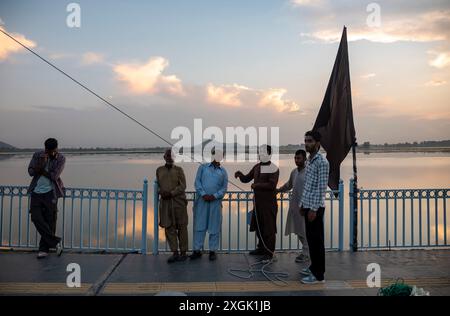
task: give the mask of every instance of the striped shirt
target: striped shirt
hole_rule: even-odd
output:
[[[304,188],[300,204],[304,208],[308,208],[316,211],[320,207],[325,207],[325,195],[328,183],[329,175],[329,164],[325,157],[321,153],[317,152],[315,156],[310,160],[308,159],[306,167],[306,171]]]

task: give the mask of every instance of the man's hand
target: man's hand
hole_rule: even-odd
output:
[[[241,171],[237,171],[236,173],[235,171],[235,178],[239,178],[243,176],[243,173]]]
[[[48,159],[48,154],[46,153],[42,153],[39,157],[37,165],[34,169],[35,173],[39,175],[43,175],[43,172],[45,172],[45,167],[47,163]]]
[[[309,222],[313,222],[316,218],[317,214],[316,211],[309,210],[307,215],[308,219]]]
[[[46,164],[48,160],[49,157],[47,153],[44,153],[39,156],[39,166],[43,168]]]
[[[42,175],[44,170],[45,169],[40,166],[36,166],[38,167],[34,167],[33,169],[36,175]]]
[[[172,198],[172,194],[170,192],[166,191],[161,191],[160,194],[163,200],[167,200],[171,198]]]
[[[303,208],[304,207],[300,207],[299,209],[300,213],[301,216],[305,216],[305,212]]]
[[[216,198],[215,199],[214,195],[210,195],[206,194],[207,195],[203,195],[203,197],[202,197],[204,201],[210,202],[215,200]]]

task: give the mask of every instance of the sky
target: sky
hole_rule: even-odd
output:
[[[321,104],[336,55],[343,26],[347,25],[354,117],[358,142],[387,143],[450,139],[450,0],[394,0],[382,1],[326,0],[132,1],[15,1],[1,0],[0,5],[0,27],[109,101],[168,139],[175,128],[182,126],[192,129],[196,118],[201,118],[203,127],[279,127],[280,144],[302,144],[304,132],[312,128]],[[47,137],[57,137],[61,147],[143,147],[164,145],[162,141],[109,107],[0,33],[0,140],[17,147],[40,147]],[[74,2],[80,7],[80,27],[68,27],[67,18],[74,12],[66,7]]]

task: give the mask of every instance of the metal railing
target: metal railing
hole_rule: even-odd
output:
[[[228,191],[225,195],[222,201],[222,230],[220,236],[220,251],[231,253],[232,252],[240,252],[254,249],[256,244],[256,238],[255,233],[249,232],[247,221],[247,213],[253,208],[253,192],[249,191]],[[325,245],[327,250],[343,250],[344,244],[344,187],[342,179],[339,184],[339,189],[335,191],[328,190],[326,193],[326,200],[327,202],[324,223],[325,227]],[[289,206],[289,199],[291,192],[287,193],[280,193],[277,195],[278,205],[276,251],[297,250],[301,248],[301,244],[297,237],[289,236],[284,235],[285,227],[285,223]],[[163,230],[158,226],[159,220],[159,207],[158,184],[155,180],[153,191],[154,221],[153,225],[154,229],[153,236],[153,254],[169,251],[167,242],[164,238]],[[193,202],[196,196],[196,191],[187,191],[186,194],[188,202],[188,214],[190,219],[193,218],[192,213]],[[189,224],[189,241],[193,241],[193,226],[191,222]],[[207,237],[204,244],[207,244]]]
[[[147,215],[148,181],[144,179],[143,190],[91,188],[65,188],[65,197],[58,199],[58,215],[56,234],[61,236],[64,248],[84,250],[129,251],[139,251],[143,253],[147,253]],[[28,248],[37,247],[39,242],[39,236],[29,216],[30,197],[27,193],[27,186],[0,186],[0,247],[19,248]]]
[[[135,252],[147,253],[147,242],[151,242],[153,254],[169,251],[163,229],[159,227],[159,207],[158,184],[154,182],[153,193],[153,218],[147,218],[148,200],[148,183],[145,179],[142,190],[93,188],[66,188],[65,196],[58,201],[57,235],[62,237],[65,248],[80,250],[102,250],[114,252]],[[353,197],[356,193],[358,204],[358,249],[420,248],[431,247],[449,247],[446,203],[450,193],[450,189],[360,189],[354,194],[353,189],[353,180],[350,180],[349,209],[353,210]],[[0,186],[0,247],[17,248],[34,248],[38,246],[39,236],[32,223],[29,214],[29,206],[30,200],[26,186]],[[254,249],[256,242],[256,235],[248,230],[247,214],[253,207],[253,191],[230,191],[225,194],[222,204],[223,219],[220,240],[220,250],[224,252],[239,252]],[[352,240],[353,212],[349,212],[349,227],[344,226],[344,186],[341,180],[338,191],[326,191],[325,232],[325,245],[328,250],[344,250],[344,236],[348,233],[350,242]],[[281,251],[301,249],[301,244],[297,236],[284,236],[290,193],[277,194],[278,205],[276,250]],[[196,195],[195,191],[187,191],[190,245],[193,239],[192,214],[193,203]],[[147,229],[147,223],[154,226]]]
[[[447,216],[446,203],[450,193],[450,189],[358,189],[357,195],[358,207],[357,219],[358,223],[358,249],[375,249],[441,247],[446,247],[450,246],[447,239]],[[350,179],[350,210],[353,210],[353,179]],[[350,212],[350,227],[352,227],[354,213]]]

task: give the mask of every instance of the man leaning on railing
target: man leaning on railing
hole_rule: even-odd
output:
[[[45,141],[45,150],[34,153],[28,167],[28,174],[33,177],[28,190],[28,194],[31,194],[30,209],[31,219],[35,226],[41,237],[39,245],[39,250],[37,258],[40,259],[47,257],[50,249],[55,247],[58,257],[62,254],[63,249],[60,237],[56,236],[57,210],[57,199],[64,196],[64,192],[63,183],[60,177],[65,165],[65,158],[62,154],[58,152],[58,142],[55,138],[50,138]]]

